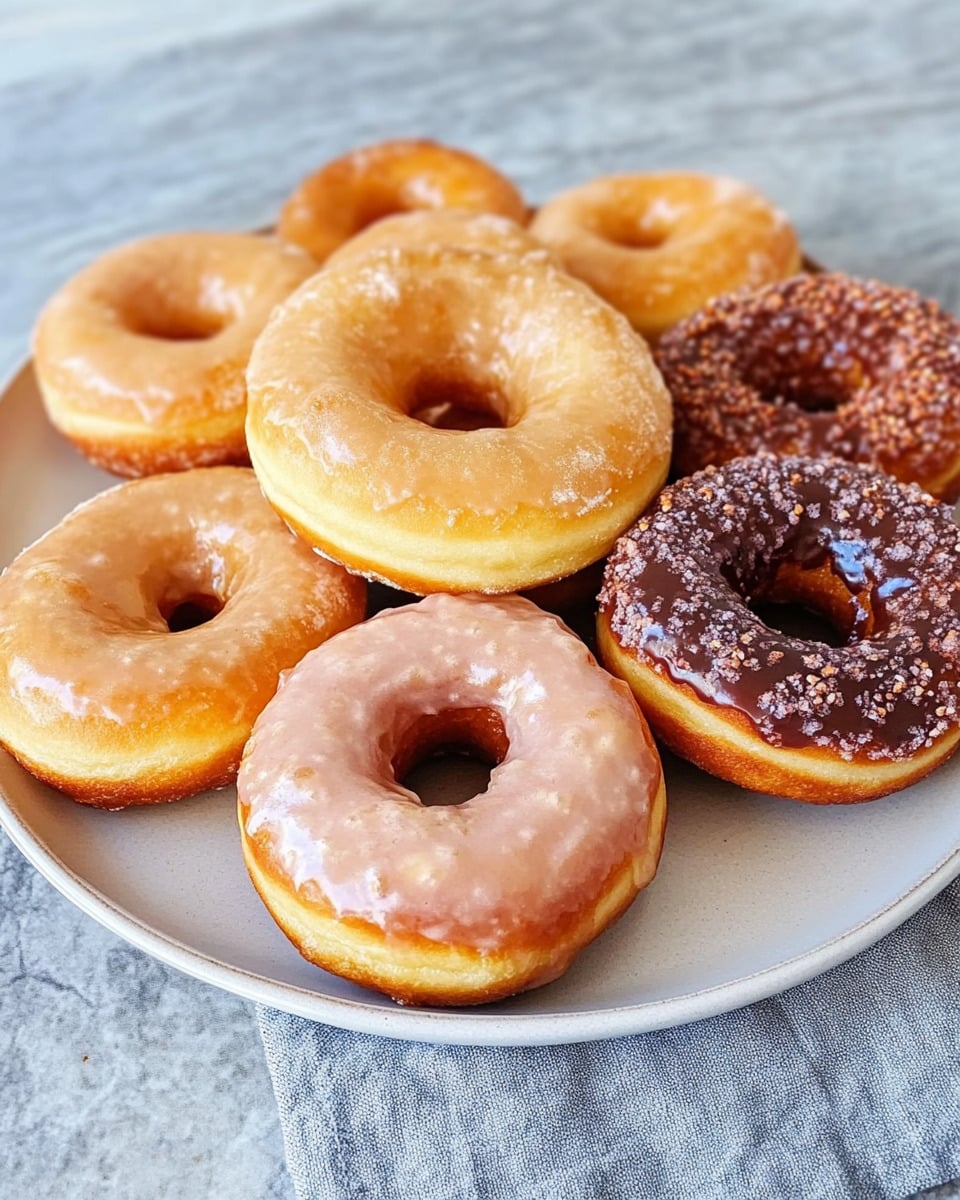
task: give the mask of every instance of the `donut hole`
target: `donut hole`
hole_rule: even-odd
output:
[[[127,331],[142,337],[163,341],[178,342],[203,341],[214,337],[235,320],[238,315],[237,296],[222,278],[205,275],[195,263],[171,260],[165,281],[138,273],[132,273],[121,281],[114,299],[117,318]]]
[[[840,397],[809,393],[802,393],[791,401],[798,407],[809,413],[826,412],[835,412],[841,402]]]
[[[767,626],[788,636],[833,647],[849,645],[872,632],[872,614],[861,596],[853,592],[842,577],[837,574],[834,564],[829,561],[809,570],[793,562],[782,563],[768,580],[755,589],[747,599],[747,605]]]
[[[791,405],[809,414],[824,413],[834,413],[845,399],[838,395],[832,395],[820,390],[789,391],[785,389],[768,389],[760,392],[760,398],[763,403],[779,407]]]
[[[794,406],[809,414],[831,414],[850,400],[854,393],[866,383],[863,373],[856,362],[843,371],[833,371],[814,361],[806,363],[779,359],[764,342],[762,346],[758,345],[755,360],[744,365],[744,381],[755,390],[760,401],[775,407]]]
[[[170,633],[178,633],[193,629],[207,623],[223,609],[223,602],[219,597],[205,594],[194,594],[184,597],[163,602],[159,605],[161,615]]]
[[[667,230],[647,229],[641,223],[633,227],[619,227],[613,236],[607,231],[606,240],[625,249],[642,250],[650,250],[659,248],[667,241],[669,234]]]
[[[399,783],[416,794],[424,806],[457,805],[486,792],[493,769],[505,758],[509,745],[502,719],[496,710],[488,708],[467,708],[420,715],[405,732],[391,763],[394,775]]]
[[[430,375],[422,375],[415,381],[407,410],[410,417],[436,429],[464,432],[493,428],[504,429],[514,423],[509,401],[497,388],[484,386],[469,379],[444,378]]]
[[[750,600],[749,608],[768,627],[787,636],[835,647],[847,645],[848,636],[838,628],[829,615],[805,605],[788,601],[770,601],[763,599]]]
[[[626,210],[609,213],[605,213],[596,231],[602,239],[624,249],[641,250],[654,250],[662,246],[671,236],[673,225],[653,208],[639,213]]]
[[[126,323],[128,330],[141,336],[159,340],[180,342],[208,340],[223,330],[230,321],[226,314],[198,308],[189,308],[168,304],[139,305],[137,310],[131,314]]]

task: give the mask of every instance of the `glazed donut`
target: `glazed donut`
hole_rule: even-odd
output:
[[[283,206],[278,223],[279,236],[304,247],[321,263],[340,245],[383,217],[418,209],[458,208],[499,214],[523,225],[527,220],[526,204],[514,185],[491,166],[467,152],[422,139],[388,141],[354,150],[331,162],[302,181]]]
[[[288,523],[317,548],[351,569],[413,592],[511,592],[564,577],[601,557],[657,490],[665,477],[670,447],[670,403],[645,345],[622,318],[577,281],[542,260],[492,256],[443,247],[373,252],[320,272],[279,308],[255,347],[248,373],[248,446],[263,492]],[[432,428],[414,417],[452,399],[504,426],[464,432]]]
[[[802,276],[753,292],[718,298],[664,336],[656,354],[675,404],[676,430],[674,468],[680,475],[762,449],[784,454],[828,455],[875,464],[903,482],[916,482],[941,499],[955,500],[960,494],[960,321],[912,291],[834,273]]]
[[[42,311],[34,334],[34,361],[47,412],[53,424],[95,464],[118,475],[135,476],[216,464],[248,462],[243,433],[245,402],[244,374],[250,350],[272,308],[318,268],[316,263],[302,250],[264,237],[235,234],[189,233],[153,237],[113,250],[91,264],[61,288]]]
[[[506,217],[460,209],[415,210],[385,218],[373,224],[339,247],[325,262],[329,268],[373,250],[401,249],[411,247],[434,248],[448,246],[524,258],[531,256],[557,264],[552,253],[524,229]],[[418,410],[416,419],[435,428],[469,431],[490,426],[489,415],[442,398],[438,403]]]
[[[497,254],[507,254],[523,258],[532,255],[558,264],[551,252],[525,229],[507,217],[461,209],[424,209],[387,217],[372,224],[343,244],[327,258],[325,266],[330,267],[373,250],[416,247],[433,248],[440,246],[454,246]]]
[[[409,607],[390,609],[328,643],[289,673],[256,724],[238,776],[239,816],[244,854],[253,883],[281,928],[309,961],[408,1004],[478,1004],[543,984],[561,975],[578,951],[619,915],[655,874],[662,842],[666,800],[659,757],[627,687],[610,677],[560,621],[518,597],[491,599],[437,595]],[[458,805],[426,805],[402,783],[407,770],[440,748],[474,749],[495,765],[486,791]]]
[[[16,559],[0,577],[0,743],[31,773],[85,803],[112,809],[176,799],[232,781],[255,717],[275,691],[279,674],[326,638],[364,617],[364,584],[316,556],[285,528],[262,498],[251,469],[223,466],[125,483],[82,505]]]
[[[529,226],[532,234],[556,252],[568,271],[590,284],[601,296],[627,315],[636,330],[652,340],[715,295],[745,286],[758,286],[791,275],[801,268],[801,255],[796,235],[786,216],[751,188],[733,179],[695,174],[653,174],[604,177],[557,195],[539,209]]]
[[[924,776],[953,752],[960,737],[960,534],[949,510],[914,485],[904,486],[873,468],[833,460],[761,455],[711,467],[666,489],[648,513],[621,539],[607,563],[598,627],[601,655],[607,666],[629,682],[655,732],[673,749],[703,768],[744,787],[815,803],[864,801],[896,790]],[[790,601],[824,615],[846,640],[840,646],[789,636],[767,626],[749,605]]]

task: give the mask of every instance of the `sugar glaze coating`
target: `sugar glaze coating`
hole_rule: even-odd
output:
[[[304,247],[321,263],[342,244],[382,218],[411,211],[450,208],[498,214],[523,225],[526,221],[526,205],[514,185],[490,165],[470,153],[425,139],[397,139],[351,150],[304,179],[285,202],[278,223],[279,236]]]
[[[62,286],[41,312],[34,335],[34,359],[44,401],[52,423],[96,464],[118,475],[138,476],[193,467],[247,463],[244,433],[246,391],[244,373],[253,343],[274,307],[317,269],[315,261],[300,248],[255,235],[198,232],[153,236],[109,251]]]
[[[432,247],[450,245],[497,254],[525,257],[529,255],[555,263],[553,254],[521,225],[505,216],[455,208],[417,209],[382,218],[345,242],[326,259],[325,266],[330,267],[369,251],[411,246]]]
[[[651,340],[702,305],[709,297],[744,286],[756,287],[800,270],[800,251],[796,235],[786,215],[749,186],[730,178],[692,173],[653,173],[599,178],[559,194],[543,205],[531,220],[530,231],[558,256],[568,271],[585,281],[626,316],[640,333]]]
[[[254,719],[275,690],[279,674],[325,638],[364,616],[365,584],[311,553],[282,523],[263,500],[251,469],[219,466],[125,483],[86,502],[19,556],[0,577],[0,742],[34,773],[85,802],[111,808],[176,798],[231,781]],[[172,633],[167,620],[182,604],[208,605],[215,614],[204,623]]]
[[[435,596],[405,608],[388,610],[327,644],[290,672],[255,727],[238,779],[241,826],[249,853],[265,872],[323,914],[371,927],[392,941],[411,938],[463,947],[482,958],[530,949],[543,957],[527,987],[559,973],[582,943],[570,947],[571,932],[628,864],[631,895],[651,877],[659,854],[661,773],[657,755],[628,688],[599,668],[585,647],[557,620],[523,599]],[[426,715],[493,712],[506,737],[486,792],[456,806],[426,806],[396,779],[395,765],[409,732]]]

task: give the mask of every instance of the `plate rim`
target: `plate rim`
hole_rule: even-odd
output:
[[[855,956],[898,927],[960,874],[960,845],[955,847],[910,888],[849,929],[803,953],[725,983],[637,1005],[550,1014],[487,1012],[482,1009],[446,1009],[388,1008],[358,1000],[330,996],[293,984],[283,983],[208,956],[135,917],[76,874],[28,827],[0,788],[0,827],[32,866],[67,900],[119,937],[170,966],[248,1000],[349,1031],[438,1044],[511,1047],[577,1043],[650,1032],[719,1015],[775,995],[815,977]]]
[[[952,846],[926,874],[866,918],[807,951],[721,984],[639,1004],[555,1013],[493,1013],[480,1008],[424,1009],[384,1006],[329,995],[249,971],[210,956],[166,934],[130,913],[73,871],[26,822],[0,786],[0,827],[27,861],[67,900],[118,937],[181,972],[248,1000],[353,1032],[438,1044],[511,1047],[575,1043],[645,1033],[716,1016],[778,994],[815,977],[855,956],[898,927],[960,874],[960,844]],[[19,363],[0,381],[0,402],[31,373],[37,381],[31,357]]]

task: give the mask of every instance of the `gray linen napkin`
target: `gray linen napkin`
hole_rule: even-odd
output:
[[[538,1048],[441,1047],[348,1033],[266,1008],[259,1009],[260,1029],[277,1099],[290,1172],[300,1200],[707,1200],[897,1200],[960,1175],[960,880],[877,946],[815,980],[751,1007],[680,1028],[600,1042]]]

